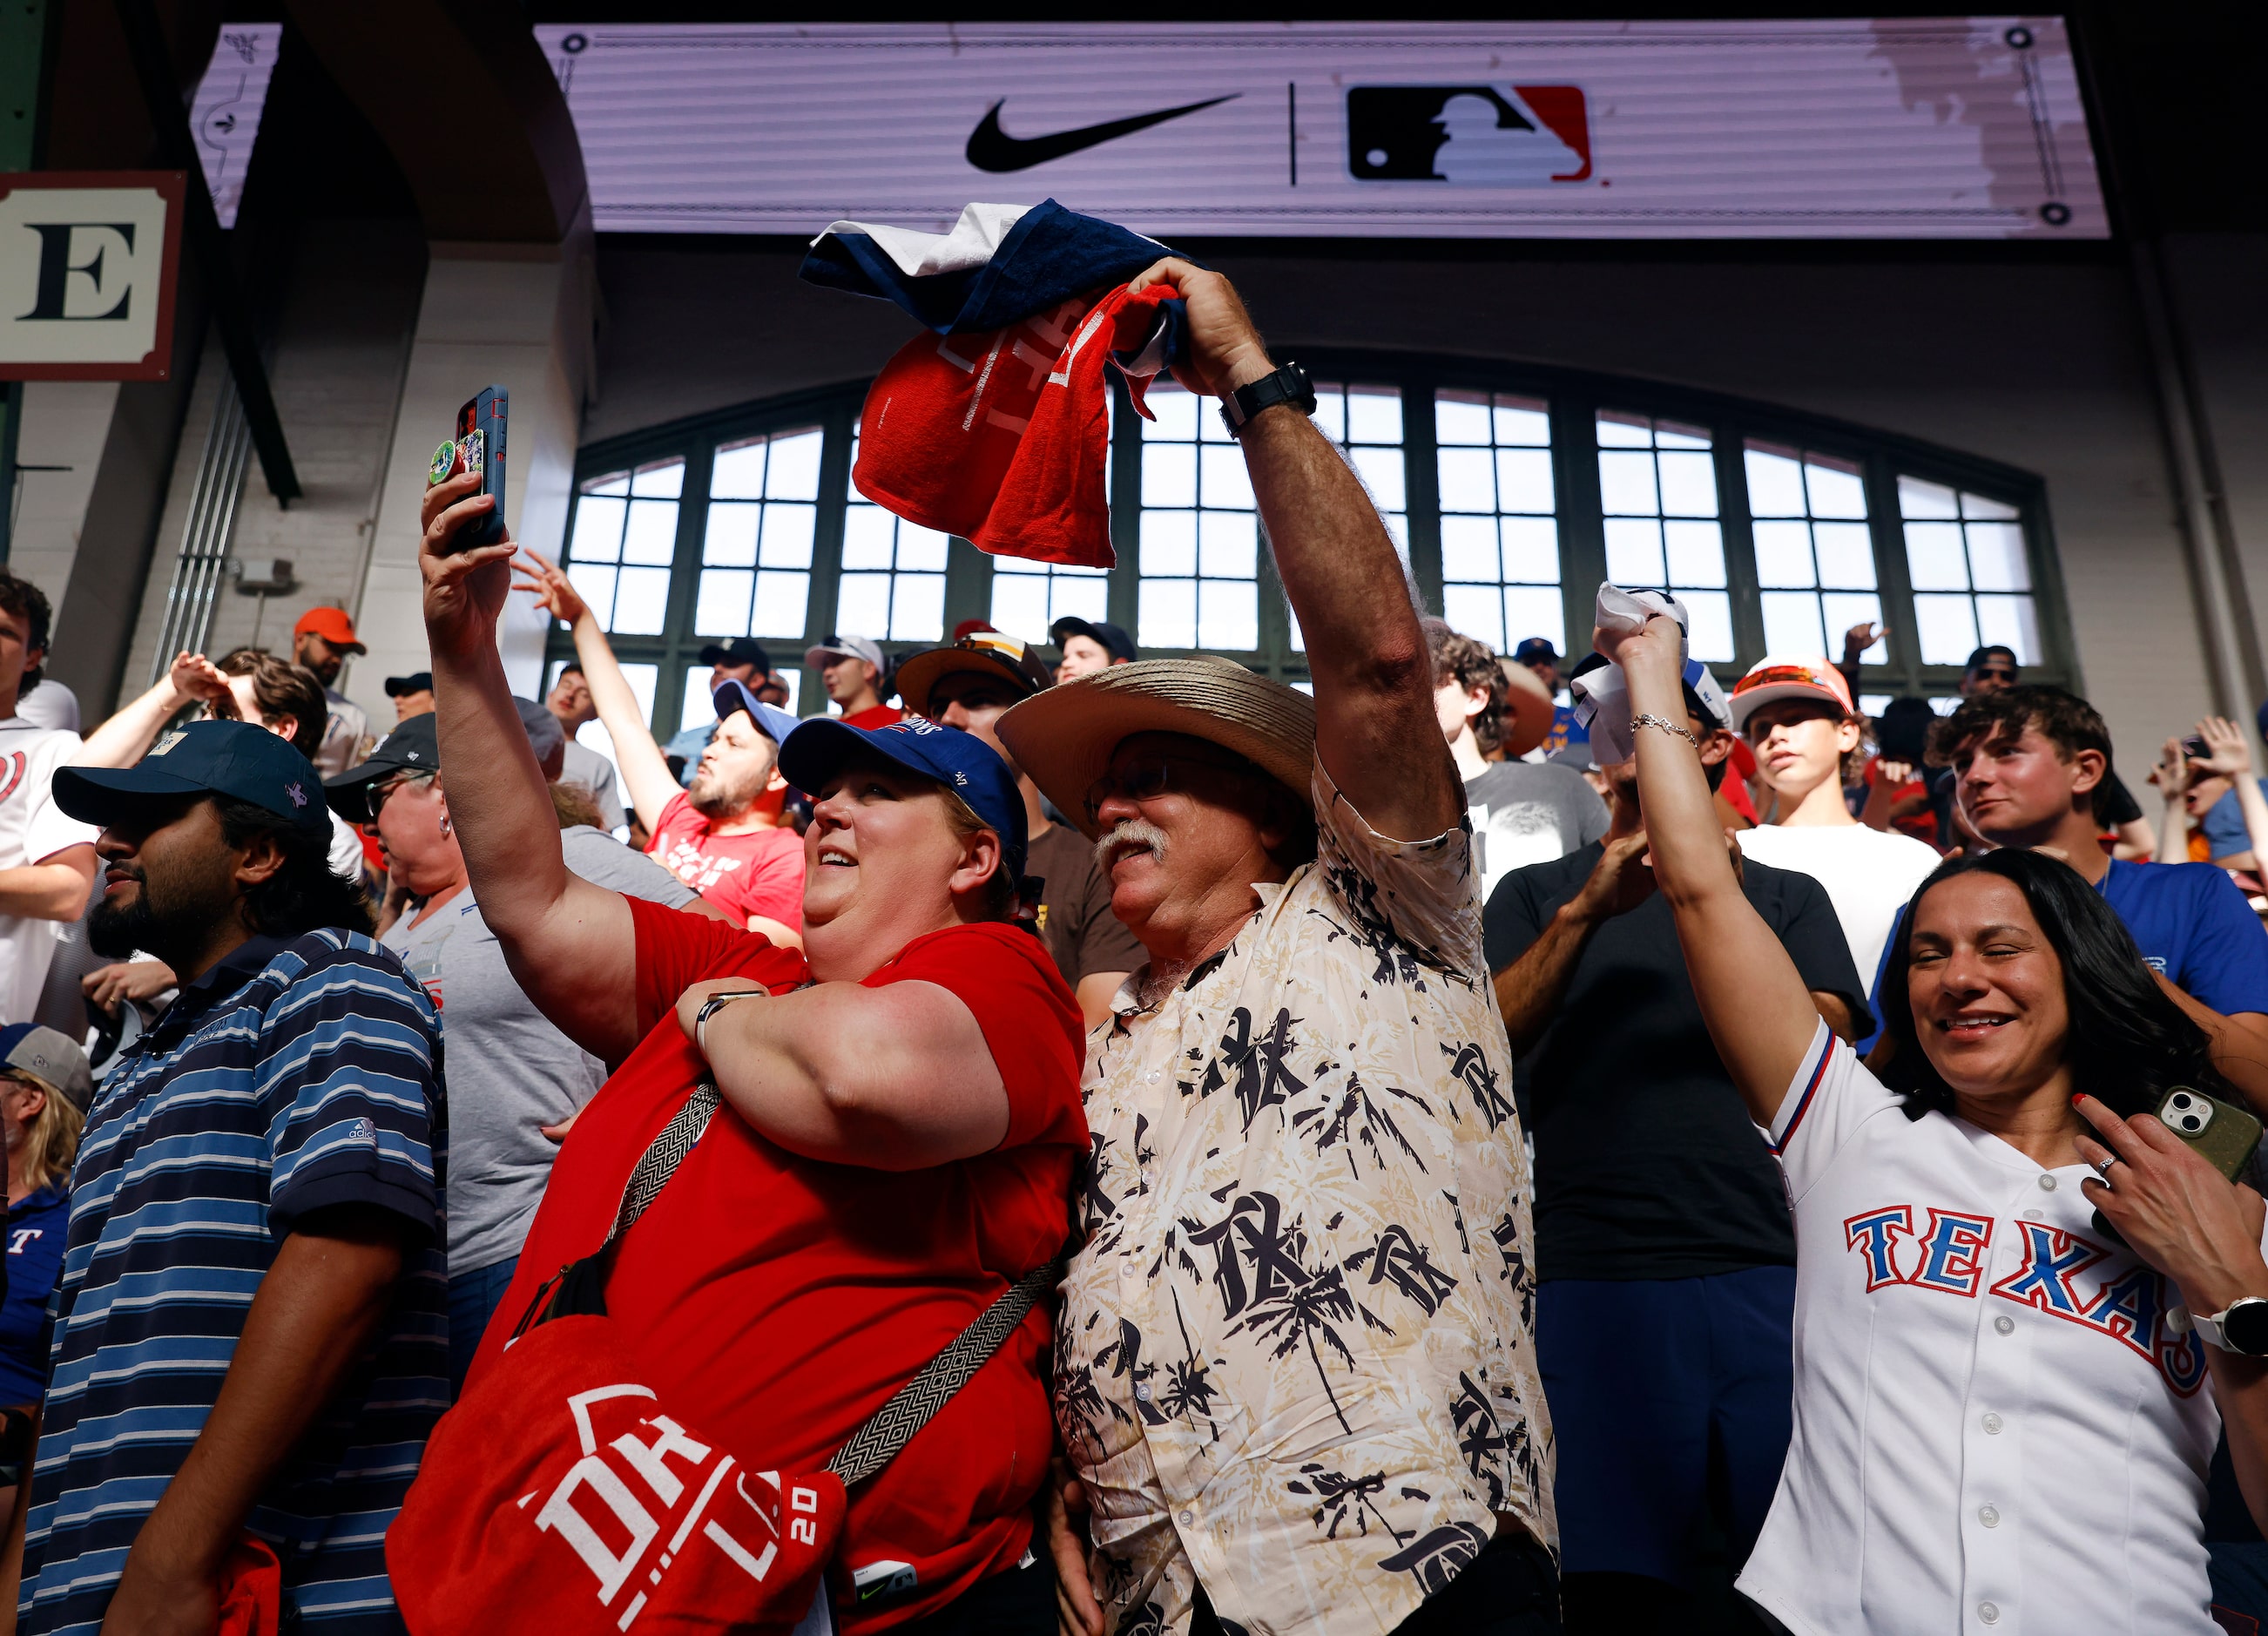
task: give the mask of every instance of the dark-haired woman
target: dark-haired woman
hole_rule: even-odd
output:
[[[2232,1095],[2207,1060],[2205,1036],[2158,990],[2117,916],[2062,863],[2010,851],[1945,864],[1915,894],[1881,988],[1889,1057],[1879,1079],[1822,1028],[1791,962],[1742,895],[1682,718],[1677,628],[1658,618],[1635,635],[1598,640],[1628,674],[1654,875],[1672,905],[1697,995],[1718,1050],[1781,1159],[1793,1205],[1798,1248],[1794,1434],[1772,1510],[1740,1587],[1794,1632],[2213,1632],[2200,1517],[2207,1464],[2224,1417],[2239,1480],[2257,1516],[2268,1498],[2268,1365],[2206,1340],[2238,1302],[2268,1297],[2260,1197],[2228,1183],[2147,1114],[2175,1085]]]

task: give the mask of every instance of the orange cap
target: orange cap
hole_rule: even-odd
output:
[[[1833,704],[1847,716],[1856,711],[1846,678],[1826,660],[1766,658],[1756,662],[1736,684],[1728,698],[1734,731],[1744,733],[1748,716],[1763,704],[1787,697],[1810,697]]]
[[[333,648],[358,654],[365,652],[366,649],[357,635],[350,618],[343,608],[332,606],[320,606],[311,608],[300,616],[293,630],[294,637],[313,632]]]

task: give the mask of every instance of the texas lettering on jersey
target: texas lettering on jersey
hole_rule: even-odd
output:
[[[2009,1301],[2104,1335],[2154,1364],[2178,1396],[2195,1393],[2207,1372],[2202,1345],[2190,1329],[2176,1332],[2168,1320],[2169,1295],[2161,1274],[2144,1264],[2045,1222],[2015,1221],[2023,1260],[2016,1270],[1987,1287],[1985,1269],[1995,1230],[2002,1225],[1991,1216],[1912,1205],[1890,1205],[1845,1218],[1846,1247],[1859,1258],[1868,1293],[1897,1285],[1973,1299],[1984,1295]]]

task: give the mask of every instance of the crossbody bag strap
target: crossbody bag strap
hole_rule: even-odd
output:
[[[850,1487],[879,1471],[891,1461],[999,1349],[1041,1299],[1061,1280],[1064,1264],[1059,1259],[1033,1271],[998,1298],[853,1434],[825,1467]]]
[[[679,1165],[701,1138],[720,1104],[720,1095],[712,1081],[701,1080],[685,1102],[641,1157],[628,1183],[611,1227],[598,1253],[609,1249],[652,1205]]]

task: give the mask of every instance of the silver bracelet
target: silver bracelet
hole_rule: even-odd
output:
[[[697,1050],[705,1060],[708,1057],[705,1042],[705,1028],[712,1014],[735,1000],[755,997],[769,997],[769,991],[762,989],[721,991],[705,998],[696,1011],[695,1036]]]
[[[1633,729],[1643,726],[1653,726],[1664,732],[1684,739],[1698,751],[1699,746],[1695,734],[1687,727],[1650,712],[1635,715],[1631,722]]]

